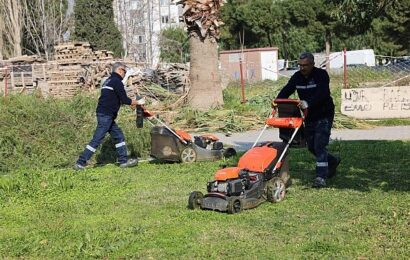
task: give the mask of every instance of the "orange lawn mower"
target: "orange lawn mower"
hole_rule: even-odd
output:
[[[299,100],[289,99],[277,99],[272,102],[272,114],[266,121],[265,126],[250,150],[249,150],[240,158],[236,167],[231,167],[220,169],[215,173],[213,181],[209,181],[207,185],[207,194],[203,195],[200,191],[192,191],[188,200],[188,209],[194,209],[213,210],[232,214],[241,212],[242,210],[256,207],[267,200],[274,203],[282,201],[285,197],[286,189],[290,184],[288,157],[288,147],[304,146],[305,142],[303,134],[304,125],[304,121],[307,111],[302,111],[298,106]],[[279,128],[279,135],[283,142],[269,142],[257,145],[260,138],[268,126]]]
[[[236,155],[236,152],[234,148],[224,148],[223,143],[219,141],[219,138],[211,134],[207,134],[193,137],[188,133],[182,130],[174,130],[167,125],[152,113],[147,110],[143,105],[137,105],[137,127],[143,127],[143,118],[147,119],[153,126],[150,133],[151,137],[151,149],[150,156],[158,161],[190,163],[198,161],[209,161],[222,159],[222,158]]]

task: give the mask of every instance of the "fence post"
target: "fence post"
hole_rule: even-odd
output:
[[[244,104],[246,102],[245,93],[245,85],[243,73],[243,68],[242,57],[242,53],[239,59],[240,73],[241,82],[242,98],[242,102],[240,102]]]
[[[6,65],[4,68],[4,74],[3,72],[4,80],[4,96],[6,97],[8,94],[8,68]]]
[[[347,64],[347,60],[346,49],[345,47],[343,53],[344,63],[344,67],[343,65],[344,71],[344,88],[349,88],[348,77]]]

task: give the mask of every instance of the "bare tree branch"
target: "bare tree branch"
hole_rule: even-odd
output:
[[[52,47],[61,41],[64,28],[67,28],[68,20],[65,16],[63,8],[63,0],[21,0],[24,4],[23,12],[24,14],[24,23],[28,39],[38,55],[43,56],[48,60],[50,59],[52,52]]]

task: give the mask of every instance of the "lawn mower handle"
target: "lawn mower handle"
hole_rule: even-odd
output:
[[[284,102],[291,100],[289,99],[276,99],[271,102],[272,111],[270,115],[269,114],[269,119],[274,117],[276,114],[278,110],[278,106],[277,102]],[[254,148],[259,141],[265,130],[267,129],[268,125],[269,124],[265,124],[264,127],[251,147]],[[300,111],[301,117],[302,117],[304,121],[306,117],[308,112],[308,109],[301,109],[299,105],[298,106]],[[292,100],[292,102],[299,103],[299,101],[297,100]],[[296,132],[300,129],[298,127]]]
[[[187,145],[189,143],[180,136],[172,129],[152,113],[146,109],[143,102],[139,103],[141,104],[137,104],[136,109],[136,124],[137,128],[142,128],[143,126],[143,122],[144,118],[147,118],[149,123],[153,126],[155,126],[155,125],[151,120],[151,119],[155,119],[157,123],[161,124],[163,126],[180,140],[183,144]],[[141,99],[138,99],[139,95],[138,97],[137,95],[137,101]]]

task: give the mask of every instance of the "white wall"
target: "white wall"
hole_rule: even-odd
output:
[[[347,51],[346,54],[346,61],[347,65],[356,65],[375,66],[376,64],[375,55],[373,50],[371,49],[367,49],[365,50],[361,50]],[[339,68],[343,68],[344,64],[344,56],[343,51],[341,52],[330,53],[330,68],[332,69]],[[318,66],[317,62],[316,63]]]
[[[158,65],[160,53],[159,43],[160,31],[170,26],[175,26],[179,24],[179,7],[173,4],[171,0],[114,0],[113,5],[117,24],[123,36],[124,45],[130,45],[130,54],[134,56],[137,60],[136,61],[148,62],[154,67]],[[135,20],[140,21],[139,26],[142,26],[142,32],[139,31],[133,36],[129,33],[137,30],[132,30],[132,24],[126,24],[133,20],[136,27]],[[141,10],[141,17],[137,17],[130,14],[136,10]],[[142,42],[138,41],[140,35],[144,37]],[[161,17],[168,16],[168,20],[164,21]]]
[[[179,16],[178,7],[170,1],[165,5],[160,5],[161,1],[155,0],[151,2],[151,7],[152,14],[151,18],[152,28],[152,32],[147,33],[152,35],[146,35],[151,37],[152,54],[151,59],[153,67],[156,67],[159,62],[160,53],[160,49],[159,45],[160,37],[161,30],[165,29],[170,26],[174,26],[179,24]],[[168,20],[166,22],[164,19],[165,16],[168,16]]]
[[[268,51],[260,53],[261,63],[261,67],[262,80],[268,79],[273,80],[277,80],[278,78],[278,52],[276,51]]]

